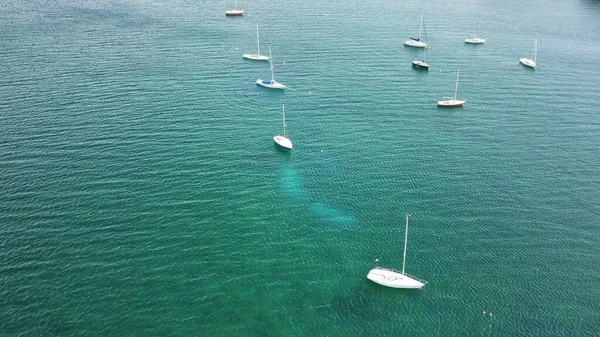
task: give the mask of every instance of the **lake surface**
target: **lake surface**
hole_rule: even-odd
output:
[[[384,1],[238,1],[245,17],[224,17],[235,1],[74,1],[6,0],[0,8],[0,336],[598,336],[600,317],[600,3],[596,1],[445,1],[433,3]],[[383,267],[402,269],[404,215],[411,212],[406,271],[429,282],[420,292],[388,289],[366,280],[366,275],[377,259]],[[256,78],[270,78],[268,63],[243,60],[242,53],[256,52],[256,23],[260,25],[262,53],[272,49],[276,79],[293,89],[281,93],[255,86]],[[429,72],[411,69],[411,60],[422,57],[422,50],[402,46],[405,40],[418,34],[421,14],[430,48],[427,53]],[[291,154],[276,149],[272,137],[282,132],[281,105],[286,104],[287,134],[295,144]],[[456,73],[460,68],[458,98],[468,100],[463,109],[439,109],[435,102],[454,93]],[[537,36],[537,69],[527,69],[518,63],[520,57],[531,57]],[[485,45],[465,45],[463,40],[476,31],[479,20]]]

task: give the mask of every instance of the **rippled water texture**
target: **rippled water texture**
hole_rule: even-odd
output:
[[[600,319],[600,179],[600,120],[597,113],[600,83],[600,4],[596,1],[477,1],[433,3],[385,1],[238,1],[245,17],[224,17],[235,1],[44,1],[7,0],[0,7],[0,336],[596,336]],[[404,213],[412,213],[406,271],[429,282],[420,292],[384,288],[365,279],[376,258],[383,267],[402,268]],[[293,89],[281,93],[255,86],[256,79],[270,77],[268,63],[243,60],[242,53],[255,52],[255,25],[260,24],[262,52],[272,48],[276,79]],[[431,48],[428,52],[429,72],[411,69],[411,61],[423,54],[402,44],[418,32],[421,14]],[[287,133],[295,145],[291,154],[277,150],[271,138],[281,132],[281,104],[286,104]],[[457,97],[468,101],[463,109],[437,109],[436,101],[453,94],[457,69],[461,71]],[[487,40],[483,46],[464,45],[464,39],[476,32],[478,20]],[[517,62],[522,57],[531,57],[536,36],[538,40],[537,69],[526,69]]]

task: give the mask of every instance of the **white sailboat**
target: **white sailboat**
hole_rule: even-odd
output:
[[[269,59],[271,74],[271,80],[267,80],[257,79],[256,84],[267,88],[276,89],[280,89],[282,90],[288,87],[279,82],[275,81],[274,76],[273,62],[272,60],[271,49],[269,46]]]
[[[402,272],[391,269],[382,268],[377,266],[368,272],[367,278],[372,281],[381,285],[394,288],[411,289],[421,289],[427,282],[416,278],[405,273],[406,253],[407,249],[408,223],[410,214],[406,214],[406,224],[405,235],[404,250]]]
[[[245,11],[237,9],[237,5],[237,0],[235,2],[235,7],[236,9],[230,10],[229,10],[225,12],[226,16],[243,16]]]
[[[537,47],[537,40],[536,38],[534,46],[533,59],[523,58],[520,59],[520,63],[524,65],[529,67],[534,68],[536,67]]]
[[[413,60],[412,63],[413,67],[422,69],[427,70],[430,68],[429,64],[425,62],[425,52],[427,48],[424,48],[423,52],[423,56],[422,60]]]
[[[487,40],[485,39],[480,37],[480,24],[478,20],[478,31],[477,35],[471,34],[471,37],[466,39],[465,38],[465,43],[472,44],[482,44]]]
[[[420,48],[424,48],[428,46],[428,44],[422,41],[421,40],[421,36],[423,28],[423,14],[420,22],[419,35],[417,38],[411,37],[408,40],[403,43],[408,46]]]
[[[459,107],[463,106],[466,102],[465,100],[458,100],[456,99],[457,95],[458,82],[459,76],[459,72],[457,69],[457,76],[455,90],[454,96],[455,97],[443,100],[437,102],[438,107]]]
[[[285,105],[282,105],[283,115],[283,136],[279,135],[278,135],[273,138],[275,143],[281,148],[285,150],[292,150],[293,145],[292,144],[291,140],[286,137],[286,133],[285,128],[286,128],[285,119]]]
[[[261,55],[260,52],[259,35],[258,24],[256,25],[257,43],[257,54],[243,54],[243,58],[251,60],[266,61],[267,61],[271,58],[269,56]]]

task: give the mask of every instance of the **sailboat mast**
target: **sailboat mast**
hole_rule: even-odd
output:
[[[283,114],[283,137],[286,137],[285,126],[286,128],[285,119],[285,106],[286,105],[282,104]]]
[[[402,274],[405,275],[405,265],[406,259],[407,245],[408,227],[408,223],[410,214],[408,212],[406,215],[406,222],[404,246],[403,263]]]
[[[423,22],[423,15],[422,15],[420,23],[419,36],[419,40],[420,40],[422,32]]]
[[[534,53],[533,58],[534,56],[534,62],[536,62],[537,52],[537,38],[535,41],[534,49]]]
[[[457,78],[455,88],[454,100],[456,100],[457,94],[458,83],[459,77],[459,70],[457,70]]]
[[[259,35],[258,24],[256,25],[257,39],[257,50],[258,50],[257,54],[260,55],[260,50],[259,39]]]
[[[272,60],[271,47],[269,47],[269,60],[271,73],[272,77],[271,75],[271,81],[274,82],[274,73]]]

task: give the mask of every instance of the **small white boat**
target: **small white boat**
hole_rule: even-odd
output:
[[[465,39],[465,43],[472,44],[482,44],[487,40],[482,38],[481,38],[475,35],[471,35],[471,38],[469,38]]]
[[[233,9],[234,10],[229,10],[225,12],[226,16],[242,16],[244,15],[244,11],[243,10]],[[237,0],[235,2],[235,8],[237,8]]]
[[[427,70],[428,70],[430,66],[425,61],[425,54],[426,48],[424,48],[423,55],[423,59],[421,60],[413,60],[412,62],[412,66],[416,68]]]
[[[286,137],[286,133],[285,128],[286,130],[285,117],[285,105],[282,105],[283,115],[283,136],[279,135],[273,137],[275,143],[281,148],[288,151],[291,150],[293,146],[291,140]]]
[[[406,289],[419,289],[428,283],[427,282],[416,278],[405,273],[406,254],[407,248],[408,226],[408,221],[410,214],[406,214],[406,219],[405,240],[404,244],[403,267],[401,272],[391,269],[382,268],[377,266],[369,271],[367,278],[372,281],[381,285],[388,287]]]
[[[471,34],[471,37],[466,39],[465,38],[465,43],[470,44],[482,44],[487,40],[485,39],[480,37],[480,24],[478,21],[478,31],[477,35]]]
[[[419,35],[416,39],[415,37],[410,37],[409,40],[408,40],[403,43],[407,46],[415,47],[420,48],[424,48],[428,46],[429,45],[425,42],[421,41],[421,35],[423,28],[423,17],[422,15],[421,19],[419,31]]]
[[[288,88],[285,85],[279,82],[275,81],[274,76],[273,64],[272,60],[271,49],[269,46],[269,59],[271,74],[271,80],[266,80],[258,79],[255,84],[268,88],[275,89],[279,89],[284,90],[282,89]]]
[[[529,67],[534,68],[536,67],[537,47],[537,40],[536,38],[534,46],[533,59],[523,58],[520,59],[520,63],[524,65]]]
[[[244,11],[242,10],[228,10],[230,11],[226,11],[226,16],[242,16],[244,15]]]
[[[261,55],[260,52],[259,35],[258,24],[256,25],[257,43],[257,54],[243,54],[243,58],[251,60],[263,61],[267,61],[271,58],[270,57],[265,55]]]
[[[439,101],[438,100],[437,106],[440,107],[459,107],[463,106],[466,102],[465,100],[456,100],[457,92],[459,75],[459,71],[457,69],[457,76],[455,90],[454,97]]]

